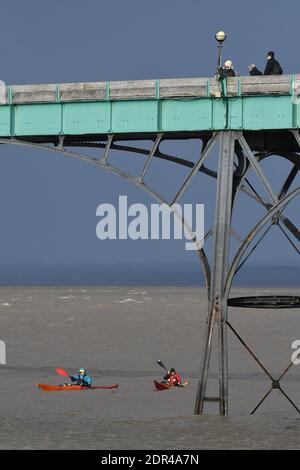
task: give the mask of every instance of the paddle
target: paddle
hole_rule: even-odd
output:
[[[161,367],[167,372],[169,372],[165,365],[164,364],[161,360],[157,360],[157,364]]]
[[[69,377],[67,378],[71,378],[73,377],[69,375],[64,369],[60,368],[56,368],[55,371],[56,369],[56,373],[62,376]],[[85,386],[84,384],[83,386]]]
[[[169,371],[161,360],[157,360],[157,364],[161,367],[168,373],[169,373]],[[177,386],[180,387],[186,386],[184,385],[180,383],[180,385],[178,382]]]
[[[56,368],[55,370],[57,374],[62,375],[60,376],[70,377],[70,376],[64,369],[60,368]]]

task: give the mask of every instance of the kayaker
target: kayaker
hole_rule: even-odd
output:
[[[86,374],[86,369],[84,368],[80,368],[77,376],[70,376],[70,378],[72,382],[76,382],[77,385],[79,385],[87,387],[91,387],[92,383],[92,378]]]
[[[174,370],[176,369],[172,368],[171,368],[164,377],[164,383],[168,384],[170,386],[181,386],[182,384],[182,379],[179,373]]]

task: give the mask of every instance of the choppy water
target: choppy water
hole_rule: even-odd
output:
[[[197,288],[97,287],[25,287],[1,287],[0,294],[1,329],[0,338],[7,344],[7,366],[0,366],[1,379],[0,422],[0,449],[13,449],[160,449],[299,448],[299,416],[284,397],[277,391],[273,391],[255,415],[250,417],[251,411],[270,387],[270,381],[231,333],[229,334],[230,384],[230,418],[211,416],[193,417],[193,411],[206,311],[205,291]],[[299,310],[264,310],[230,309],[230,320],[274,376],[279,376],[288,364],[292,353],[291,344],[295,339],[300,339]],[[56,384],[63,382],[54,372],[55,367],[62,367],[73,373],[80,367],[87,367],[97,384],[119,383],[119,389],[112,391],[107,390],[61,393],[44,393],[35,387],[38,382]],[[187,388],[163,392],[153,392],[153,379],[162,377],[163,371],[155,363],[160,358],[170,367],[175,366],[190,383]],[[282,387],[300,407],[300,366],[294,366],[282,382]],[[215,368],[209,388],[212,395],[217,393],[216,372]],[[255,289],[237,289],[237,295],[258,293]],[[207,412],[217,412],[216,405],[210,404]],[[266,289],[264,293],[270,293],[273,289]]]

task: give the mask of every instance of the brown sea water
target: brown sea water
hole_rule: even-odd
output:
[[[290,449],[299,447],[299,415],[279,391],[274,390],[254,415],[249,414],[270,387],[270,381],[233,335],[229,331],[230,393],[230,416],[225,418],[217,416],[217,404],[208,404],[207,415],[199,417],[193,415],[207,306],[205,290],[193,287],[4,287],[0,288],[0,306],[1,318],[0,339],[5,341],[7,349],[7,365],[0,366],[1,381],[0,420],[0,449],[230,449],[235,448]],[[230,321],[272,374],[277,378],[288,364],[292,355],[291,343],[300,337],[299,310],[256,310],[231,308],[229,314]],[[55,374],[55,367],[62,367],[74,374],[79,367],[86,367],[93,377],[95,384],[120,384],[117,390],[45,393],[37,389],[36,383],[60,384],[65,380]],[[187,388],[159,392],[153,391],[153,379],[160,379],[164,372],[156,363],[157,358],[163,360],[168,367],[176,367],[189,382]],[[292,367],[282,382],[282,387],[295,403],[300,407],[300,365]],[[246,289],[238,288],[231,295],[250,295],[275,293],[275,289]],[[217,395],[217,367],[212,357],[213,373],[209,385],[210,394]],[[287,289],[276,288],[277,293],[286,294]],[[297,294],[296,290],[290,289],[290,293]]]

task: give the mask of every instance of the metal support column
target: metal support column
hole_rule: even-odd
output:
[[[224,298],[224,287],[228,269],[228,257],[229,249],[233,183],[234,161],[234,148],[236,136],[234,131],[224,131],[220,133],[220,148],[217,187],[217,194],[215,214],[215,234],[212,277],[212,284],[205,338],[198,389],[195,406],[195,414],[202,414],[205,401],[218,401],[220,414],[223,415],[228,415],[228,363],[227,340],[227,298]],[[206,392],[212,345],[213,331],[216,321],[219,328],[219,397],[215,398],[211,397],[206,397]]]

